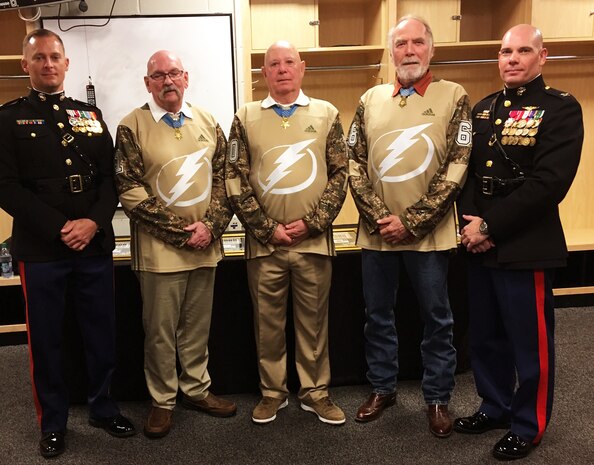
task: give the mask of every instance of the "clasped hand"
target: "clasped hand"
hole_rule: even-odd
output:
[[[301,219],[285,225],[279,223],[275,229],[274,234],[270,240],[270,244],[282,246],[294,246],[302,242],[309,237],[309,226]]]
[[[86,218],[80,218],[82,219],[68,220],[62,228],[60,232],[62,242],[74,251],[82,251],[88,245],[95,235],[98,229],[98,225],[93,220]]]
[[[471,215],[463,215],[463,219],[469,222],[461,231],[461,242],[468,252],[475,253],[483,253],[495,246],[494,241],[487,235],[480,233],[479,228],[480,224],[484,220],[480,217]]]
[[[197,249],[202,250],[207,248],[210,244],[212,240],[212,233],[206,226],[203,222],[198,221],[184,227],[184,231],[191,232],[191,236],[186,243],[187,246]]]

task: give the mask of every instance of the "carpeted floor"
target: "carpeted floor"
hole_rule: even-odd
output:
[[[71,408],[67,437],[67,450],[63,455],[49,462],[57,464],[175,465],[192,464],[294,464],[307,465],[384,464],[471,465],[499,463],[490,455],[492,445],[503,435],[504,431],[492,431],[479,436],[467,436],[454,433],[449,439],[435,439],[427,430],[419,381],[406,381],[399,384],[397,405],[386,411],[380,419],[368,424],[359,424],[352,420],[357,407],[368,394],[368,386],[343,387],[332,389],[332,397],[345,411],[348,419],[344,426],[335,427],[322,424],[314,416],[299,409],[297,399],[292,396],[288,407],[280,412],[275,422],[262,426],[251,424],[250,415],[259,398],[252,394],[228,396],[238,403],[238,415],[229,419],[217,419],[178,407],[174,415],[174,427],[169,436],[160,440],[149,440],[141,434],[128,439],[117,439],[87,425],[87,408],[78,404]],[[594,366],[592,352],[592,336],[594,328],[594,307],[557,309],[557,379],[555,405],[552,421],[542,443],[529,457],[519,462],[523,465],[589,465],[594,463],[594,435],[590,422],[594,417]],[[0,465],[31,465],[49,463],[39,455],[37,448],[39,433],[37,429],[29,379],[27,346],[0,347],[1,394],[0,399]],[[450,407],[454,416],[472,414],[478,404],[472,374],[468,372],[457,376],[457,384]],[[126,402],[121,404],[123,413],[130,417],[140,429],[149,405],[143,402]]]

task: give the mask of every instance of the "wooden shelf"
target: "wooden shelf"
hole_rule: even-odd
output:
[[[19,276],[14,276],[11,278],[1,278],[0,276],[0,286],[19,286],[21,285],[21,281]]]
[[[0,325],[0,333],[10,333],[21,332],[25,332],[27,331],[26,326],[26,324],[13,324],[11,325]]]
[[[582,229],[568,229],[564,231],[566,239],[568,250],[570,252],[594,250],[594,229],[586,228]]]

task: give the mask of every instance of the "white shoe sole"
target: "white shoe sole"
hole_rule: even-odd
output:
[[[336,425],[341,425],[345,423],[346,422],[346,418],[341,420],[332,420],[325,418],[321,416],[311,407],[310,407],[302,402],[300,406],[303,410],[314,413],[318,418],[321,422],[323,422],[327,424]]]
[[[252,421],[255,423],[260,424],[264,424],[269,423],[275,420],[276,418],[276,411],[275,414],[272,416],[268,418],[264,419],[257,419],[253,417],[252,416]],[[285,399],[283,403],[278,407],[277,412],[282,409],[288,406],[288,399]]]

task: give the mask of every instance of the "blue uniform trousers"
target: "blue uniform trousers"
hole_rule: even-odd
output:
[[[38,420],[42,432],[65,431],[69,408],[68,390],[63,373],[63,333],[67,291],[74,307],[84,346],[88,380],[88,401],[91,417],[100,419],[111,417],[119,413],[117,405],[109,396],[109,388],[115,365],[115,326],[113,264],[111,256],[77,257],[47,262],[20,262],[19,267],[25,299],[30,356],[30,366],[32,385]]]
[[[554,304],[552,290],[553,270],[506,270],[490,268],[474,263],[469,263],[470,332],[471,336],[471,362],[478,394],[482,399],[480,410],[490,417],[504,421],[511,421],[511,431],[525,440],[539,444],[550,418],[553,400],[554,378]]]

